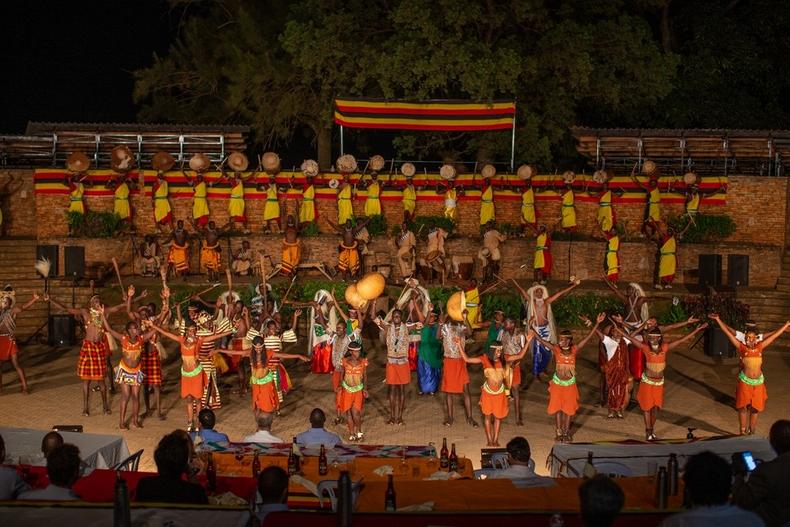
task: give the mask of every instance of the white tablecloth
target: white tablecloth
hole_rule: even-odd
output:
[[[127,458],[130,454],[125,440],[122,436],[67,432],[59,432],[63,437],[65,443],[73,444],[79,448],[81,457],[85,466],[89,468],[111,468]],[[43,437],[50,430],[43,430],[0,427],[0,433],[5,441],[6,457],[6,463],[18,463],[38,465],[45,465],[43,455],[40,450]]]
[[[548,463],[553,477],[580,477],[589,452],[593,452],[593,463],[609,461],[620,463],[631,469],[633,476],[648,476],[648,463],[665,466],[671,453],[677,454],[679,466],[682,470],[689,456],[705,451],[710,451],[724,458],[729,462],[733,453],[747,451],[751,451],[755,459],[767,461],[776,457],[767,439],[754,436],[726,436],[713,438],[704,438],[688,441],[667,441],[647,442],[637,441],[555,444],[549,456]]]

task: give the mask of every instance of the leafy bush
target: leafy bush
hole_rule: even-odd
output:
[[[709,313],[717,313],[724,322],[731,327],[738,328],[742,327],[749,317],[750,309],[748,305],[737,300],[733,294],[720,294],[711,289],[706,294],[700,295],[688,296],[681,301],[684,309],[689,315],[704,320]]]
[[[614,313],[623,313],[624,304],[614,295],[602,295],[594,293],[584,293],[582,294],[572,294],[561,298],[552,304],[552,308],[555,320],[558,327],[568,327],[581,325],[578,315],[583,315],[593,320],[599,312]]]
[[[313,221],[305,225],[299,232],[300,236],[311,237],[315,237],[320,235],[320,230],[318,226],[317,222]]]
[[[651,315],[656,317],[660,325],[667,325],[676,323],[687,320],[689,316],[683,304],[678,297],[673,297],[672,302],[661,302],[655,310],[651,309]],[[654,305],[657,303],[653,303],[651,307]]]
[[[488,295],[484,296],[482,301],[483,305],[483,316],[484,320],[489,320],[493,319],[495,310],[500,310],[504,312],[505,317],[511,317],[518,321],[522,318],[523,310],[523,305],[521,295],[516,293],[508,292],[503,293],[501,292],[494,295]]]
[[[449,235],[453,233],[455,226],[453,222],[450,219],[443,216],[416,216],[412,221],[408,223],[409,228],[421,239],[427,239],[428,234],[433,227],[438,227],[444,229]]]
[[[373,236],[379,235],[387,233],[387,225],[385,217],[382,215],[375,215],[370,217],[370,220],[366,227],[370,235]]]
[[[121,218],[113,212],[97,212],[89,211],[84,214],[76,212],[67,212],[67,220],[70,230],[71,236],[77,237],[106,238],[114,237],[120,230],[122,223]]]
[[[722,240],[732,235],[736,229],[736,223],[730,216],[724,215],[717,215],[699,214],[694,218],[694,222],[685,233],[683,237],[683,241],[689,243],[702,243]],[[669,218],[668,222],[677,232],[682,231],[690,220],[687,216],[677,216]]]
[[[431,303],[436,307],[444,311],[447,301],[452,294],[459,290],[456,288],[447,287],[441,286],[427,288],[431,299]]]

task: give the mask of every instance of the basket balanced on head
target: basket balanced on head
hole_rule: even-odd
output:
[[[446,304],[446,311],[449,317],[458,322],[463,321],[463,306],[465,306],[465,296],[463,291],[458,291],[449,297]]]
[[[346,154],[339,157],[336,162],[336,168],[338,172],[345,174],[349,174],[354,173],[357,169],[357,162],[353,155]]]
[[[77,151],[69,155],[66,161],[66,166],[69,171],[76,173],[81,173],[87,171],[90,167],[91,161],[83,152]]]
[[[530,179],[537,174],[537,173],[534,167],[525,164],[520,166],[517,171],[517,176],[522,179],[526,180]]]
[[[446,180],[451,180],[455,178],[456,174],[456,170],[454,166],[450,164],[443,164],[439,171],[440,177]]]
[[[357,294],[362,298],[366,300],[373,300],[379,297],[383,292],[385,288],[385,278],[380,272],[370,272],[365,275],[355,284]]]
[[[363,309],[367,304],[367,300],[361,297],[358,292],[355,283],[346,288],[344,296],[347,303],[355,309]]]
[[[370,170],[378,172],[384,168],[385,162],[384,158],[380,155],[375,155],[370,158],[369,162],[369,166]]]
[[[281,162],[278,154],[274,152],[265,152],[261,158],[261,165],[264,170],[267,174],[272,175],[279,173],[281,169]]]

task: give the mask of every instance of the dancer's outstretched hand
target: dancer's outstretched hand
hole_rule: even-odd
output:
[[[599,324],[605,320],[606,316],[606,314],[602,312],[598,314],[597,319],[596,319]]]

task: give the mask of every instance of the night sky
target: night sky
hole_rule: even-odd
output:
[[[0,58],[2,77],[0,84],[0,133],[22,134],[28,121],[128,122],[136,120],[136,111],[132,99],[133,80],[131,71],[151,64],[153,52],[164,54],[178,26],[178,12],[171,12],[167,2],[162,0],[116,1],[73,1],[3,0],[0,4],[0,37],[3,43]]]

